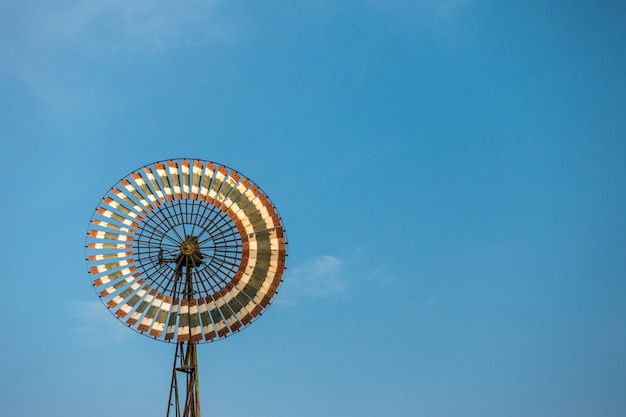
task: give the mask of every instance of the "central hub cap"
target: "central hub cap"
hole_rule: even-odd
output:
[[[186,256],[201,257],[200,247],[198,241],[198,237],[194,236],[187,236],[185,240],[181,245],[181,253]]]

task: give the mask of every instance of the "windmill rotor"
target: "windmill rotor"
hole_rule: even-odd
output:
[[[183,412],[176,411],[176,416],[199,416],[196,344],[220,340],[240,331],[254,321],[269,305],[281,284],[287,258],[287,241],[282,220],[270,199],[255,183],[233,169],[205,160],[171,159],[148,164],[126,175],[105,194],[93,213],[87,232],[86,257],[92,284],[103,303],[119,320],[136,331],[157,340],[178,344],[176,357],[181,359],[174,367],[170,402],[178,388],[177,371],[184,371],[187,376],[187,394]]]

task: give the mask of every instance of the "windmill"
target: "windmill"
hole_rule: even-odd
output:
[[[282,280],[287,254],[287,242],[281,218],[267,195],[249,179],[229,167],[203,160],[171,159],[146,165],[125,176],[106,193],[94,212],[87,233],[86,249],[89,274],[97,294],[109,310],[121,321],[134,330],[156,340],[176,344],[167,412],[167,417],[200,417],[200,408],[197,345],[225,338],[243,329],[259,317],[275,295]]]

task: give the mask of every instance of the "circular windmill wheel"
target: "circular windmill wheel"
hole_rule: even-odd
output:
[[[203,343],[226,337],[250,324],[269,304],[281,282],[287,254],[284,227],[276,209],[267,196],[250,180],[232,169],[208,161],[175,159],[146,165],[123,178],[107,192],[93,214],[88,231],[86,247],[88,268],[96,291],[103,302],[119,319],[137,331],[162,341]]]

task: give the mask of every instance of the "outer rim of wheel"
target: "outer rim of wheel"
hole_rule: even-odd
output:
[[[270,199],[253,181],[227,166],[200,159],[175,158],[153,162],[130,172],[107,191],[94,211],[87,231],[86,246],[87,265],[94,289],[105,306],[121,321],[134,330],[155,339],[167,342],[189,341],[199,343],[215,341],[229,336],[248,326],[267,308],[280,287],[287,260],[287,240],[282,220]]]

